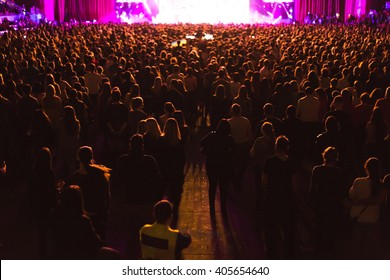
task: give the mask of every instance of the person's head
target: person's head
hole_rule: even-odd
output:
[[[163,83],[162,80],[163,79],[159,76],[156,76],[154,80],[154,82],[153,86],[157,88],[161,87]]]
[[[23,84],[22,87],[22,91],[24,96],[30,96],[30,95],[32,91],[32,89],[31,85],[27,84]]]
[[[56,90],[54,86],[55,85],[49,84],[46,88],[46,96],[49,97],[54,97],[56,94]]]
[[[263,106],[263,110],[265,117],[268,117],[273,116],[274,112],[274,108],[273,104],[269,103],[267,103]]]
[[[152,138],[156,140],[157,139],[161,136],[161,130],[159,125],[156,119],[154,118],[150,118],[146,119],[146,133],[152,136]]]
[[[51,170],[52,168],[52,155],[49,148],[45,147],[39,150],[35,157],[34,165],[34,169],[43,170]]]
[[[286,114],[287,118],[290,118],[291,119],[296,117],[296,107],[293,105],[289,105],[286,109]]]
[[[114,103],[119,103],[121,99],[121,93],[119,88],[118,87],[114,87],[112,90],[111,97],[111,102]]]
[[[163,131],[163,135],[170,145],[175,145],[180,142],[181,138],[181,135],[179,127],[177,121],[173,118],[169,118],[166,122]]]
[[[241,98],[247,98],[248,96],[248,91],[246,86],[244,85],[242,85],[239,90],[238,95]]]
[[[64,109],[64,119],[67,120],[76,120],[76,116],[74,108],[71,106],[65,106]]]
[[[134,152],[141,152],[143,151],[144,143],[143,136],[140,134],[135,134],[130,138],[129,147],[130,145],[130,150]]]
[[[328,132],[338,132],[340,128],[339,127],[339,123],[335,117],[331,116],[329,116],[325,121],[325,130]]]
[[[180,66],[176,64],[173,66],[173,72],[176,74],[180,73]]]
[[[335,110],[339,111],[343,110],[344,104],[344,98],[340,95],[338,95],[334,97],[333,102],[333,106]]]
[[[312,96],[314,93],[314,88],[310,86],[309,86],[305,88],[305,94],[308,96]]]
[[[181,127],[186,126],[185,118],[184,115],[183,111],[179,110],[176,110],[172,115],[172,116],[177,122],[180,128]]]
[[[76,89],[73,89],[73,88],[69,90],[67,94],[70,100],[76,100],[77,98],[77,93]]]
[[[376,180],[380,179],[381,173],[381,164],[379,159],[375,157],[370,157],[372,158],[367,159],[364,165],[364,168],[366,172],[366,175],[371,179]]]
[[[143,109],[144,103],[142,97],[135,97],[131,99],[131,105],[130,103],[131,109],[132,111],[141,110]]]
[[[171,218],[172,214],[173,207],[171,203],[167,200],[161,200],[154,205],[154,209],[153,210],[155,219],[158,224],[168,224]]]
[[[338,152],[336,148],[334,147],[327,147],[322,154],[323,160],[325,164],[329,164],[336,163],[336,162],[338,158]]]
[[[70,217],[80,217],[84,215],[85,213],[84,206],[84,202],[82,194],[82,192],[79,186],[75,185],[71,185],[63,190],[60,199],[59,207],[61,211],[62,215],[64,215]]]
[[[361,102],[366,104],[370,104],[370,97],[368,93],[366,92],[364,92],[360,97]]]
[[[375,107],[372,112],[370,120],[372,121],[370,122],[377,123],[383,123],[383,113],[381,108],[377,107]]]
[[[386,88],[385,94],[385,98],[386,98],[390,99],[390,86]]]
[[[225,136],[229,135],[231,132],[231,127],[227,119],[221,119],[217,127],[216,132],[218,135]]]
[[[92,164],[93,162],[93,151],[91,147],[87,146],[83,146],[79,148],[78,153],[78,159],[80,162],[81,163],[86,166]]]
[[[218,97],[222,98],[225,97],[225,87],[222,85],[218,85],[215,90],[215,96]]]
[[[264,122],[261,127],[261,132],[263,136],[275,136],[274,131],[274,129],[272,123],[268,122]]]
[[[234,118],[236,116],[240,116],[241,114],[241,106],[239,104],[235,103],[231,106],[230,112],[231,110],[231,114]]]
[[[277,153],[286,154],[288,154],[287,153],[289,149],[289,141],[287,137],[283,135],[282,135],[278,137],[277,138],[275,144],[275,151],[276,149]]]
[[[164,110],[165,114],[170,115],[172,115],[174,112],[176,110],[174,105],[172,105],[174,104],[170,102],[166,102],[164,105]]]
[[[137,125],[137,133],[141,135],[144,135],[146,132],[146,120],[142,119],[144,120],[140,120]]]

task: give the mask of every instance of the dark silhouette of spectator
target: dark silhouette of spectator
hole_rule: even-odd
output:
[[[324,164],[313,167],[310,187],[310,191],[316,224],[317,225],[316,232],[318,255],[319,258],[328,258],[333,259],[337,258],[337,251],[342,233],[344,220],[343,219],[343,202],[347,195],[346,181],[343,173],[340,168],[337,167],[338,153],[336,148],[330,146],[326,148],[322,154]]]
[[[160,141],[161,143],[160,154],[157,159],[162,176],[162,182],[167,196],[173,205],[174,224],[176,222],[183,189],[184,179],[184,166],[186,161],[185,148],[177,121],[173,118],[170,118],[166,121]]]
[[[210,123],[211,129],[215,129],[221,119],[228,117],[229,113],[230,104],[229,100],[226,95],[225,91],[225,87],[222,85],[218,85],[215,90],[215,95],[211,96],[210,115]]]
[[[80,136],[80,122],[76,117],[75,110],[70,106],[64,106],[64,117],[60,120],[58,128],[58,141],[57,145],[58,155],[63,162],[64,166],[64,174],[65,178],[70,175],[76,170],[77,166],[77,153],[81,143]]]
[[[275,150],[276,154],[265,161],[263,169],[262,181],[265,197],[264,208],[265,230],[265,235],[267,247],[267,257],[271,259],[290,259],[294,257],[294,194],[297,190],[297,172],[298,170],[296,162],[288,156],[289,142],[285,136],[280,136],[276,139],[275,146]]]
[[[261,136],[261,127],[264,122],[270,122],[273,126],[275,133],[276,137],[284,133],[284,125],[283,121],[278,118],[274,116],[274,106],[270,103],[266,103],[263,108],[264,116],[265,116],[263,120],[262,120],[258,123],[255,136],[256,138]]]
[[[210,214],[215,216],[215,200],[217,187],[219,187],[220,193],[220,204],[222,212],[226,213],[228,190],[230,175],[233,169],[235,153],[235,143],[233,138],[230,134],[231,130],[229,122],[225,119],[222,119],[218,125],[216,131],[212,131],[201,140],[201,150],[204,155],[206,155],[206,168],[209,184],[209,196]]]
[[[38,253],[40,258],[45,258],[45,252],[44,247],[49,216],[57,203],[56,177],[52,167],[52,156],[50,150],[47,148],[43,148],[37,152],[33,165],[32,174],[30,184],[30,195],[33,214],[38,227]]]
[[[94,163],[92,147],[84,146],[78,150],[78,157],[80,168],[74,172],[70,180],[71,184],[79,185],[83,193],[85,204],[85,209],[90,217],[97,232],[103,240],[105,237],[105,232],[107,228],[108,216],[111,202],[110,195],[110,184],[109,180],[110,174],[110,169],[102,165],[98,165]]]

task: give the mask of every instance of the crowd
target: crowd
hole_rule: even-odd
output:
[[[261,218],[269,258],[295,258],[298,215],[309,216],[318,257],[333,257],[345,228],[345,200],[350,202],[350,216],[357,218],[357,224],[347,237],[356,251],[352,258],[379,257],[382,214],[390,187],[389,174],[390,84],[390,57],[389,26],[343,25],[331,26],[180,25],[118,24],[65,25],[55,26],[44,24],[31,29],[5,32],[0,39],[0,155],[1,181],[28,183],[32,208],[40,232],[39,250],[41,258],[95,258],[103,256],[114,256],[119,253],[104,247],[111,202],[110,189],[116,188],[123,191],[129,228],[129,250],[134,252],[139,242],[139,229],[145,224],[153,222],[153,205],[160,200],[166,199],[163,217],[158,218],[166,225],[170,214],[166,207],[172,203],[172,228],[176,227],[183,188],[188,147],[199,135],[199,127],[208,132],[200,142],[201,152],[205,157],[209,188],[210,215],[215,216],[215,196],[219,187],[222,215],[228,215],[229,192],[234,191],[239,195],[246,187],[245,174],[251,169],[256,187],[256,214]],[[296,209],[296,200],[302,193],[307,194],[311,210],[303,214]],[[142,253],[154,243],[143,235],[141,246]],[[302,186],[302,174],[311,173],[311,183]],[[214,34],[212,40],[202,39],[204,33]],[[188,35],[195,35],[195,39],[182,40]],[[99,165],[95,161],[94,152],[98,153]],[[164,230],[171,232],[171,228],[164,226]]]

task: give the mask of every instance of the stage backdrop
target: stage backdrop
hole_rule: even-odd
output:
[[[45,13],[48,14],[54,14],[56,19],[61,22],[74,18],[78,20],[90,20],[107,21],[111,20],[114,13],[115,0],[43,0],[45,6],[44,10],[54,9],[54,13]],[[370,10],[371,4],[377,2],[372,0],[295,0],[295,19],[301,23],[308,12],[319,15],[333,15],[338,12],[343,19],[349,15],[347,14],[360,15],[366,14],[366,10]],[[243,2],[247,0],[239,0]]]
[[[109,21],[113,18],[115,13],[114,8],[115,0],[44,0],[43,6],[44,5],[43,9],[46,15],[50,15],[47,19],[51,20],[55,19],[60,22],[68,21],[71,19],[75,19],[79,21],[83,21],[90,20],[88,21],[96,20],[101,22],[105,22]],[[55,12],[49,12],[53,10]],[[50,18],[54,16],[54,18]]]

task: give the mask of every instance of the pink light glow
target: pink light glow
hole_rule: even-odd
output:
[[[153,20],[154,23],[229,23],[242,23],[249,22],[249,0],[196,0],[198,1],[190,0],[159,0],[159,13]]]

